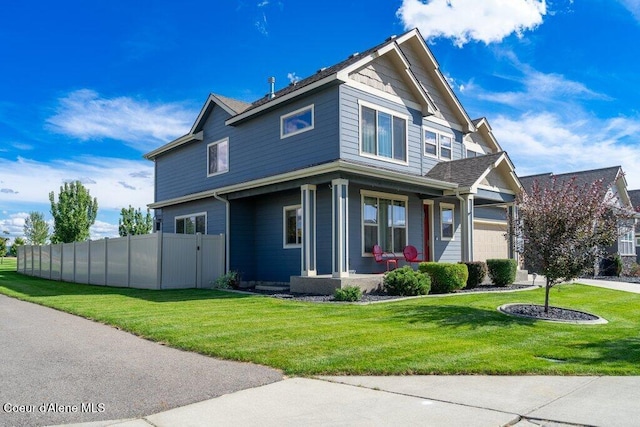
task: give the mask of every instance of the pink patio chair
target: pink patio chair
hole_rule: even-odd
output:
[[[380,246],[376,244],[373,247],[373,254],[376,262],[379,263],[386,262],[386,271],[390,271],[390,267],[393,266],[392,270],[398,267],[398,258],[393,254],[388,253],[384,252]]]
[[[404,248],[403,253],[406,262],[410,263],[414,263],[425,262],[429,260],[421,259],[421,257],[422,253],[419,253],[415,247],[411,245],[409,245]]]

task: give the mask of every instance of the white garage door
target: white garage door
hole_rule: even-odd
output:
[[[504,259],[508,257],[508,241],[505,237],[507,230],[507,222],[484,222],[474,221],[473,247],[474,251],[474,261],[486,261],[487,259],[498,258]]]

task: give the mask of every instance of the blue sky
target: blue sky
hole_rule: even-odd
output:
[[[640,188],[640,0],[395,0],[329,0],[310,2],[288,0],[152,1],[28,1],[4,3],[0,20],[0,232],[8,231],[11,238],[21,235],[25,218],[32,210],[51,218],[48,194],[70,180],[80,179],[99,203],[98,219],[91,230],[92,238],[117,236],[119,210],[130,205],[143,208],[153,201],[153,165],[141,155],[187,132],[210,92],[251,102],[268,92],[267,77],[276,76],[276,89],[375,45],[393,35],[418,26],[470,117],[487,117],[501,146],[509,153],[520,176],[544,172],[559,172],[622,165],[631,189]]]

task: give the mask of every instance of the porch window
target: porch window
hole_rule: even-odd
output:
[[[312,105],[305,107],[282,116],[280,120],[281,126],[281,139],[291,136],[314,129],[314,105]]]
[[[375,244],[380,245],[383,251],[400,253],[407,244],[407,199],[398,197],[362,192],[362,220],[363,246],[362,250],[363,254],[372,253],[372,249]]]
[[[175,232],[178,234],[195,234],[197,233],[206,234],[206,213],[197,213],[199,214],[194,214],[176,217],[175,220]]]
[[[208,144],[207,148],[208,176],[216,175],[222,173],[227,172],[229,167],[228,138]]]
[[[301,247],[302,239],[302,210],[301,205],[297,205],[293,206],[286,206],[283,210],[283,231],[284,229],[283,244],[283,248],[292,248]]]
[[[447,204],[440,204],[440,214],[441,236],[442,239],[451,240],[454,236],[454,206]]]
[[[633,228],[628,228],[625,233],[620,236],[619,241],[619,251],[620,255],[635,255],[634,232]]]
[[[360,128],[361,134],[361,153],[369,155],[406,163],[407,159],[407,119],[391,111],[381,110],[376,107],[361,105],[361,115],[360,113],[361,124]]]

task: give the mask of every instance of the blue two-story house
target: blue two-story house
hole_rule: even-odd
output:
[[[451,262],[511,257],[513,253],[506,238],[506,213],[521,188],[508,155],[501,150],[486,119],[472,120],[459,102],[418,30],[412,30],[327,68],[249,104],[211,93],[188,134],[144,155],[155,163],[155,202],[149,206],[155,210],[157,230],[176,233],[226,234],[226,268],[240,272],[244,281],[288,282],[291,276],[329,275],[341,279],[356,273],[376,273],[386,269],[371,256],[374,244],[401,257],[404,246],[415,245],[423,259]]]

